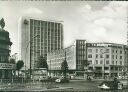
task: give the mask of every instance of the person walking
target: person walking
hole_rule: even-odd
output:
[[[118,84],[119,82],[115,76],[113,83],[113,87],[115,91],[116,90],[118,89]]]

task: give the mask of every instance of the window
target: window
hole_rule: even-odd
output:
[[[89,60],[89,64],[92,64],[92,60]]]
[[[109,49],[106,49],[106,52],[109,53]]]
[[[122,54],[122,51],[120,51],[120,54]]]
[[[90,54],[89,53],[88,58],[92,58],[92,54]]]
[[[106,58],[109,58],[109,55],[106,55]]]
[[[113,60],[114,59],[114,55],[112,55]]]
[[[111,51],[114,53],[114,50]]]
[[[96,53],[98,53],[98,49],[96,49]]]
[[[117,60],[117,56],[116,54],[116,58]]]
[[[114,65],[114,61],[112,61],[113,66]]]
[[[116,64],[117,66],[117,62],[116,60]]]
[[[100,55],[100,58],[103,58],[103,55]]]
[[[122,59],[122,56],[120,56],[120,59]]]
[[[118,52],[116,49],[116,54]]]
[[[98,64],[98,60],[96,60],[96,64]]]
[[[96,58],[98,58],[98,54],[96,54]]]
[[[120,61],[120,65],[122,65],[122,61]]]
[[[100,60],[100,64],[103,64],[103,60]]]
[[[88,49],[88,52],[92,52],[92,49]]]
[[[104,67],[105,70],[109,70],[109,67]]]
[[[109,64],[109,60],[106,60],[106,64]]]
[[[111,67],[111,70],[114,70],[114,67]]]
[[[115,67],[116,72],[118,69],[118,67]]]

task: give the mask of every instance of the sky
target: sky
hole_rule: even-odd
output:
[[[127,35],[127,8],[128,2],[126,1],[17,1],[13,0],[11,1],[0,1],[0,19],[3,17],[5,20],[6,25],[4,29],[8,31],[10,33],[10,37],[13,44],[11,47],[11,54],[18,53],[19,50],[18,45],[18,22],[19,18],[23,16],[27,16],[39,18],[54,20],[58,20],[63,21],[64,29],[64,47],[66,47],[72,44],[75,40],[76,39],[84,39],[88,41],[86,42],[108,42],[113,43],[126,44],[127,40],[126,41]]]

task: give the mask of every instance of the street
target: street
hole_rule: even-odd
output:
[[[99,89],[98,89],[97,85],[98,86],[101,81],[94,81],[78,80],[72,80],[68,83],[42,83],[40,82],[34,83],[18,84],[8,84],[8,85],[6,84],[2,85],[2,84],[0,85],[1,91],[25,91],[23,92],[30,91],[82,91],[97,92],[107,92]],[[116,90],[115,92],[128,92],[128,89],[124,89],[122,90],[118,90],[118,91]],[[112,92],[114,91],[106,91],[108,92]]]

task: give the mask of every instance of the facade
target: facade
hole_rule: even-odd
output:
[[[127,46],[122,44],[108,43],[87,43],[86,40],[76,40],[75,43],[67,48],[51,52],[48,53],[48,57],[47,59],[50,71],[51,70],[56,70],[54,71],[61,70],[61,63],[64,61],[65,57],[64,53],[66,52],[66,59],[69,67],[69,71],[73,70],[74,72],[71,73],[75,73],[78,75],[84,75],[84,72],[86,68],[90,71],[90,75],[91,74],[93,73],[95,77],[113,77],[122,75],[125,70],[126,70],[127,66],[128,56],[127,57],[128,53],[127,55],[128,48]],[[85,63],[86,59],[88,61],[89,65],[88,67],[85,67]],[[85,73],[87,73],[86,71]]]
[[[20,20],[19,27],[19,32],[20,40],[19,38],[20,44],[19,42],[20,46],[20,54],[21,60],[25,61],[26,68],[29,69],[30,65],[30,61],[31,61],[31,65],[32,69],[35,68],[38,58],[38,57],[42,55],[43,57],[47,58],[47,52],[54,50],[58,50],[63,48],[63,24],[61,22],[57,21],[53,21],[41,19],[30,18],[26,17],[22,17]]]
[[[108,43],[87,43],[87,47],[88,51],[87,52],[88,60],[89,64],[90,62],[89,69],[94,71],[95,75],[95,77],[104,77],[108,76],[112,77],[121,75],[125,69],[127,65],[127,61],[128,59],[127,55],[128,47],[125,45],[120,44]]]
[[[77,69],[76,68],[76,62],[73,61],[76,61],[76,57],[75,59],[76,53],[75,54],[76,49],[75,51],[75,45],[73,45],[69,47],[64,49],[57,50],[50,52],[48,52],[47,61],[49,68],[49,70],[56,70],[54,71],[59,70],[61,70],[61,64],[65,59],[65,51],[66,53],[66,59],[68,64],[68,68],[71,70]]]
[[[66,53],[66,60],[68,64],[68,68],[71,73],[75,72],[76,71],[83,71],[84,69],[84,63],[86,59],[86,40],[76,40],[72,45],[64,49],[52,51],[53,52],[48,52],[47,60],[49,68],[49,70],[54,71],[60,71],[61,69],[61,64],[65,59],[65,51]]]
[[[4,29],[0,28],[0,78],[11,78],[12,74],[12,70],[14,69],[14,64],[10,64],[9,62],[10,50],[10,46],[12,45],[12,41],[11,43],[9,36],[9,32],[5,31]]]

